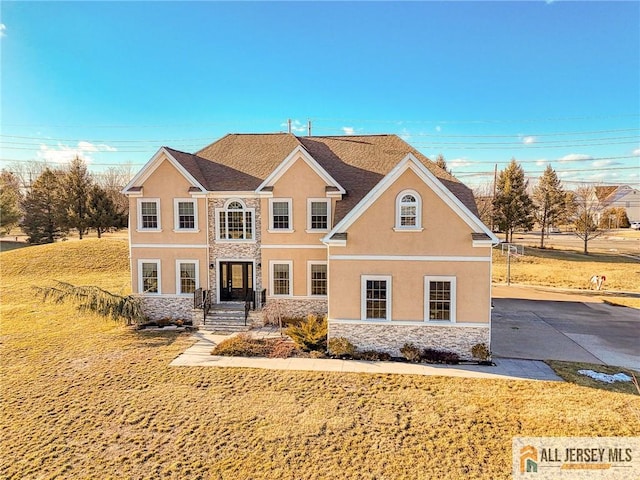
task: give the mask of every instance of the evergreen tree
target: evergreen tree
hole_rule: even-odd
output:
[[[494,221],[502,230],[506,232],[506,241],[511,242],[513,238],[513,231],[517,228],[523,228],[529,231],[533,226],[533,217],[532,213],[533,207],[532,201],[526,191],[529,182],[525,180],[524,171],[521,166],[517,164],[515,159],[512,159],[509,165],[502,171],[499,174],[496,185],[496,194],[493,201],[494,213]]]
[[[610,207],[603,212],[600,218],[599,228],[604,229],[629,228],[630,224],[625,207]]]
[[[448,170],[446,161],[443,155],[442,154],[438,154],[436,158],[435,164],[446,172],[450,173],[452,173]]]
[[[124,227],[126,222],[126,215],[119,211],[106,190],[97,185],[93,185],[90,191],[88,206],[88,226],[95,229],[99,239],[103,233],[110,230]]]
[[[556,221],[560,216],[564,207],[565,201],[565,195],[560,181],[550,164],[546,168],[533,192],[533,200],[535,207],[534,212],[534,216],[541,228],[540,244],[540,248],[544,248],[544,242],[545,230]]]
[[[21,196],[19,181],[14,174],[3,169],[0,173],[0,233],[7,235],[12,228],[19,223],[21,216],[20,204]]]
[[[33,244],[52,243],[58,238],[64,237],[66,233],[62,196],[60,185],[62,174],[46,168],[33,184],[31,189],[25,196],[22,202],[22,207],[24,211],[24,217],[21,226],[28,238],[28,242]]]
[[[76,228],[81,240],[89,227],[89,216],[88,212],[89,194],[93,184],[93,180],[88,172],[85,162],[77,156],[70,164],[66,171],[63,179],[64,195],[64,200],[66,211],[66,218],[67,228]]]

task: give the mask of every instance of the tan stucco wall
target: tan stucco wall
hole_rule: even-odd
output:
[[[142,197],[129,197],[129,215],[131,243],[200,244],[207,244],[207,222],[206,199],[202,198],[197,199],[198,226],[199,232],[174,232],[175,225],[174,214],[174,198],[188,199],[192,198],[188,191],[191,186],[184,176],[179,173],[168,160],[164,160],[143,183],[143,195],[142,199],[147,198],[151,199],[160,198],[160,216],[161,232],[137,232],[138,212],[138,200]]]
[[[391,319],[399,321],[423,321],[425,301],[424,277],[433,275],[456,276],[456,306],[457,322],[488,323],[490,314],[490,262],[438,262],[416,261],[379,261],[333,260],[330,265],[329,298],[329,319],[349,319],[353,320],[361,318],[361,275],[390,275],[392,279],[392,306]],[[331,254],[337,249],[331,248]]]
[[[197,260],[199,267],[199,286],[203,288],[207,288],[207,279],[209,264],[207,257],[207,250],[203,248],[182,248],[178,249],[170,248],[132,248],[132,260],[131,264],[132,272],[132,292],[139,293],[138,288],[139,284],[138,279],[138,260],[142,259],[147,260],[160,260],[161,290],[162,295],[176,294],[176,260]]]
[[[326,261],[327,257],[326,249],[292,249],[262,249],[262,287],[267,289],[268,296],[271,296],[269,280],[269,265],[271,260],[289,260],[293,262],[293,296],[308,296],[308,285],[307,262],[312,260],[321,261]]]
[[[307,227],[307,198],[327,199],[325,190],[326,184],[306,163],[302,158],[298,158],[278,180],[273,189],[273,198],[292,198],[293,225],[294,233],[269,233],[269,200],[264,197],[261,201],[261,208],[263,213],[262,232],[262,244],[321,244],[320,240],[327,233],[306,233]],[[334,215],[336,198],[332,198],[331,203],[331,217]],[[333,225],[333,219],[330,219],[330,230]]]

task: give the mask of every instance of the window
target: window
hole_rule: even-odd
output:
[[[238,200],[229,200],[223,209],[216,209],[217,215],[217,238],[221,240],[253,240],[253,219],[254,209],[248,209],[242,201]]]
[[[361,296],[362,308],[361,315],[363,320],[391,320],[391,276],[362,276],[362,291]]]
[[[270,280],[271,286],[271,295],[276,296],[291,296],[293,291],[292,286],[292,261],[270,261],[270,268],[271,276]]]
[[[187,230],[192,231],[197,230],[198,226],[197,221],[197,204],[196,200],[190,199],[174,199],[175,228],[177,230]]]
[[[198,287],[198,262],[194,260],[184,261],[176,261],[177,282],[176,291],[177,294],[193,294]]]
[[[395,230],[422,231],[421,222],[421,198],[415,191],[407,190],[400,193],[396,199],[396,221]]]
[[[160,285],[160,260],[139,260],[138,263],[139,287],[139,293],[146,294],[161,294]]]
[[[138,230],[152,230],[156,231],[160,230],[160,203],[159,199],[138,199]]]
[[[330,199],[308,199],[307,206],[308,217],[307,224],[307,229],[312,230],[325,231],[329,230],[330,204]]]
[[[326,262],[308,262],[308,279],[309,283],[308,294],[311,296],[327,296],[327,266]]]
[[[270,199],[270,230],[290,231],[289,232],[293,231],[292,222],[291,209],[292,203],[291,199]]]
[[[456,277],[439,277],[425,277],[425,316],[427,321],[434,321],[455,322],[456,316]]]

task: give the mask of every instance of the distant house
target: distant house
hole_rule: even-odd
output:
[[[492,246],[499,241],[479,219],[471,190],[395,135],[304,137],[282,134],[229,134],[192,155],[163,146],[124,189],[130,200],[130,237],[132,289],[142,297],[147,315],[153,318],[172,317],[191,318],[195,290],[208,290],[215,305],[251,300],[251,306],[260,309],[263,302],[278,302],[290,318],[316,311],[328,315],[329,337],[346,337],[359,348],[390,352],[396,356],[405,343],[455,351],[467,358],[476,343],[490,344]]]
[[[627,185],[621,185],[617,186],[595,186],[595,195],[599,206],[598,221],[600,220],[600,216],[605,209],[614,208],[625,208],[629,222],[640,221],[640,191]]]

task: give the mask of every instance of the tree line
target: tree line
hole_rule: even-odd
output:
[[[127,227],[128,209],[128,200],[119,192],[124,185],[115,175],[107,176],[103,182],[97,182],[89,172],[84,161],[77,157],[64,169],[53,169],[46,166],[39,172],[36,179],[25,188],[21,183],[19,176],[6,170],[0,171],[0,230],[2,234],[7,234],[18,225],[27,236],[27,241],[32,244],[51,243],[58,239],[66,237],[74,229],[81,240],[91,230],[95,230],[99,238],[106,232]]]

